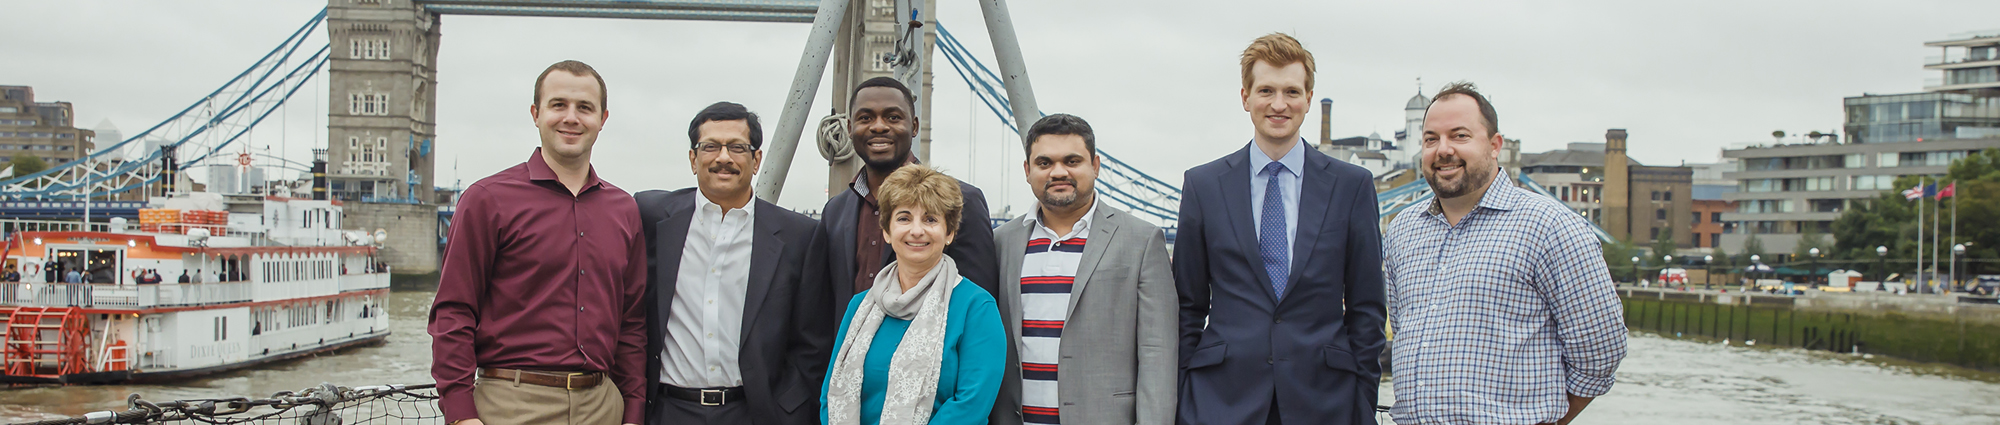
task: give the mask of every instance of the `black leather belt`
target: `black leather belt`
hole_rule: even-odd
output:
[[[692,389],[661,383],[662,392],[670,397],[698,403],[705,406],[717,406],[742,402],[745,393],[743,387],[735,387],[696,389]]]

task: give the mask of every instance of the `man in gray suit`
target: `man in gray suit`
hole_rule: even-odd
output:
[[[1028,130],[1024,173],[1039,202],[1038,209],[995,229],[1001,284],[997,299],[1013,350],[990,423],[997,424],[1168,424],[1174,420],[1177,391],[1177,295],[1163,230],[1095,199],[1094,185],[1100,166],[1093,131],[1082,118],[1058,113],[1039,120]]]

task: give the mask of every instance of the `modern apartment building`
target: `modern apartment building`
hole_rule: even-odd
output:
[[[1978,150],[2000,148],[2000,65],[2000,31],[1960,34],[1949,40],[1925,43],[1945,53],[1928,60],[1925,69],[1941,71],[1944,77],[1926,83],[1926,92],[1884,95],[1867,94],[1844,99],[1846,141],[1833,137],[1809,138],[1806,143],[1763,145],[1724,150],[1723,157],[1737,161],[1738,168],[1724,176],[1738,181],[1738,192],[1723,195],[1723,199],[1737,202],[1734,213],[1722,213],[1722,220],[1737,224],[1737,232],[1723,232],[1722,247],[1736,253],[1754,232],[1768,252],[1788,252],[1805,233],[1830,234],[1833,221],[1854,203],[1874,199],[1884,191],[1905,189],[1890,186],[1899,176],[1945,174],[1950,163]]]

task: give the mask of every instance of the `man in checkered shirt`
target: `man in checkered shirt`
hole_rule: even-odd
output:
[[[1613,374],[1625,354],[1626,336],[1621,304],[1602,258],[1601,246],[1584,220],[1554,200],[1514,186],[1496,163],[1502,143],[1493,106],[1469,83],[1460,82],[1441,89],[1428,108],[1423,126],[1421,171],[1433,190],[1434,199],[1395,217],[1385,238],[1384,257],[1390,315],[1394,332],[1394,418],[1398,424],[1566,424],[1613,385]]]

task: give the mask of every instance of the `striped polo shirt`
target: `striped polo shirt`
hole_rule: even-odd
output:
[[[1022,263],[1020,284],[1022,314],[1020,350],[1022,385],[1022,413],[1026,424],[1059,424],[1058,374],[1062,333],[1069,311],[1072,286],[1087,239],[1095,207],[1095,203],[1073,227],[1069,234],[1059,236],[1040,221],[1039,210],[1030,216],[1031,232]]]

